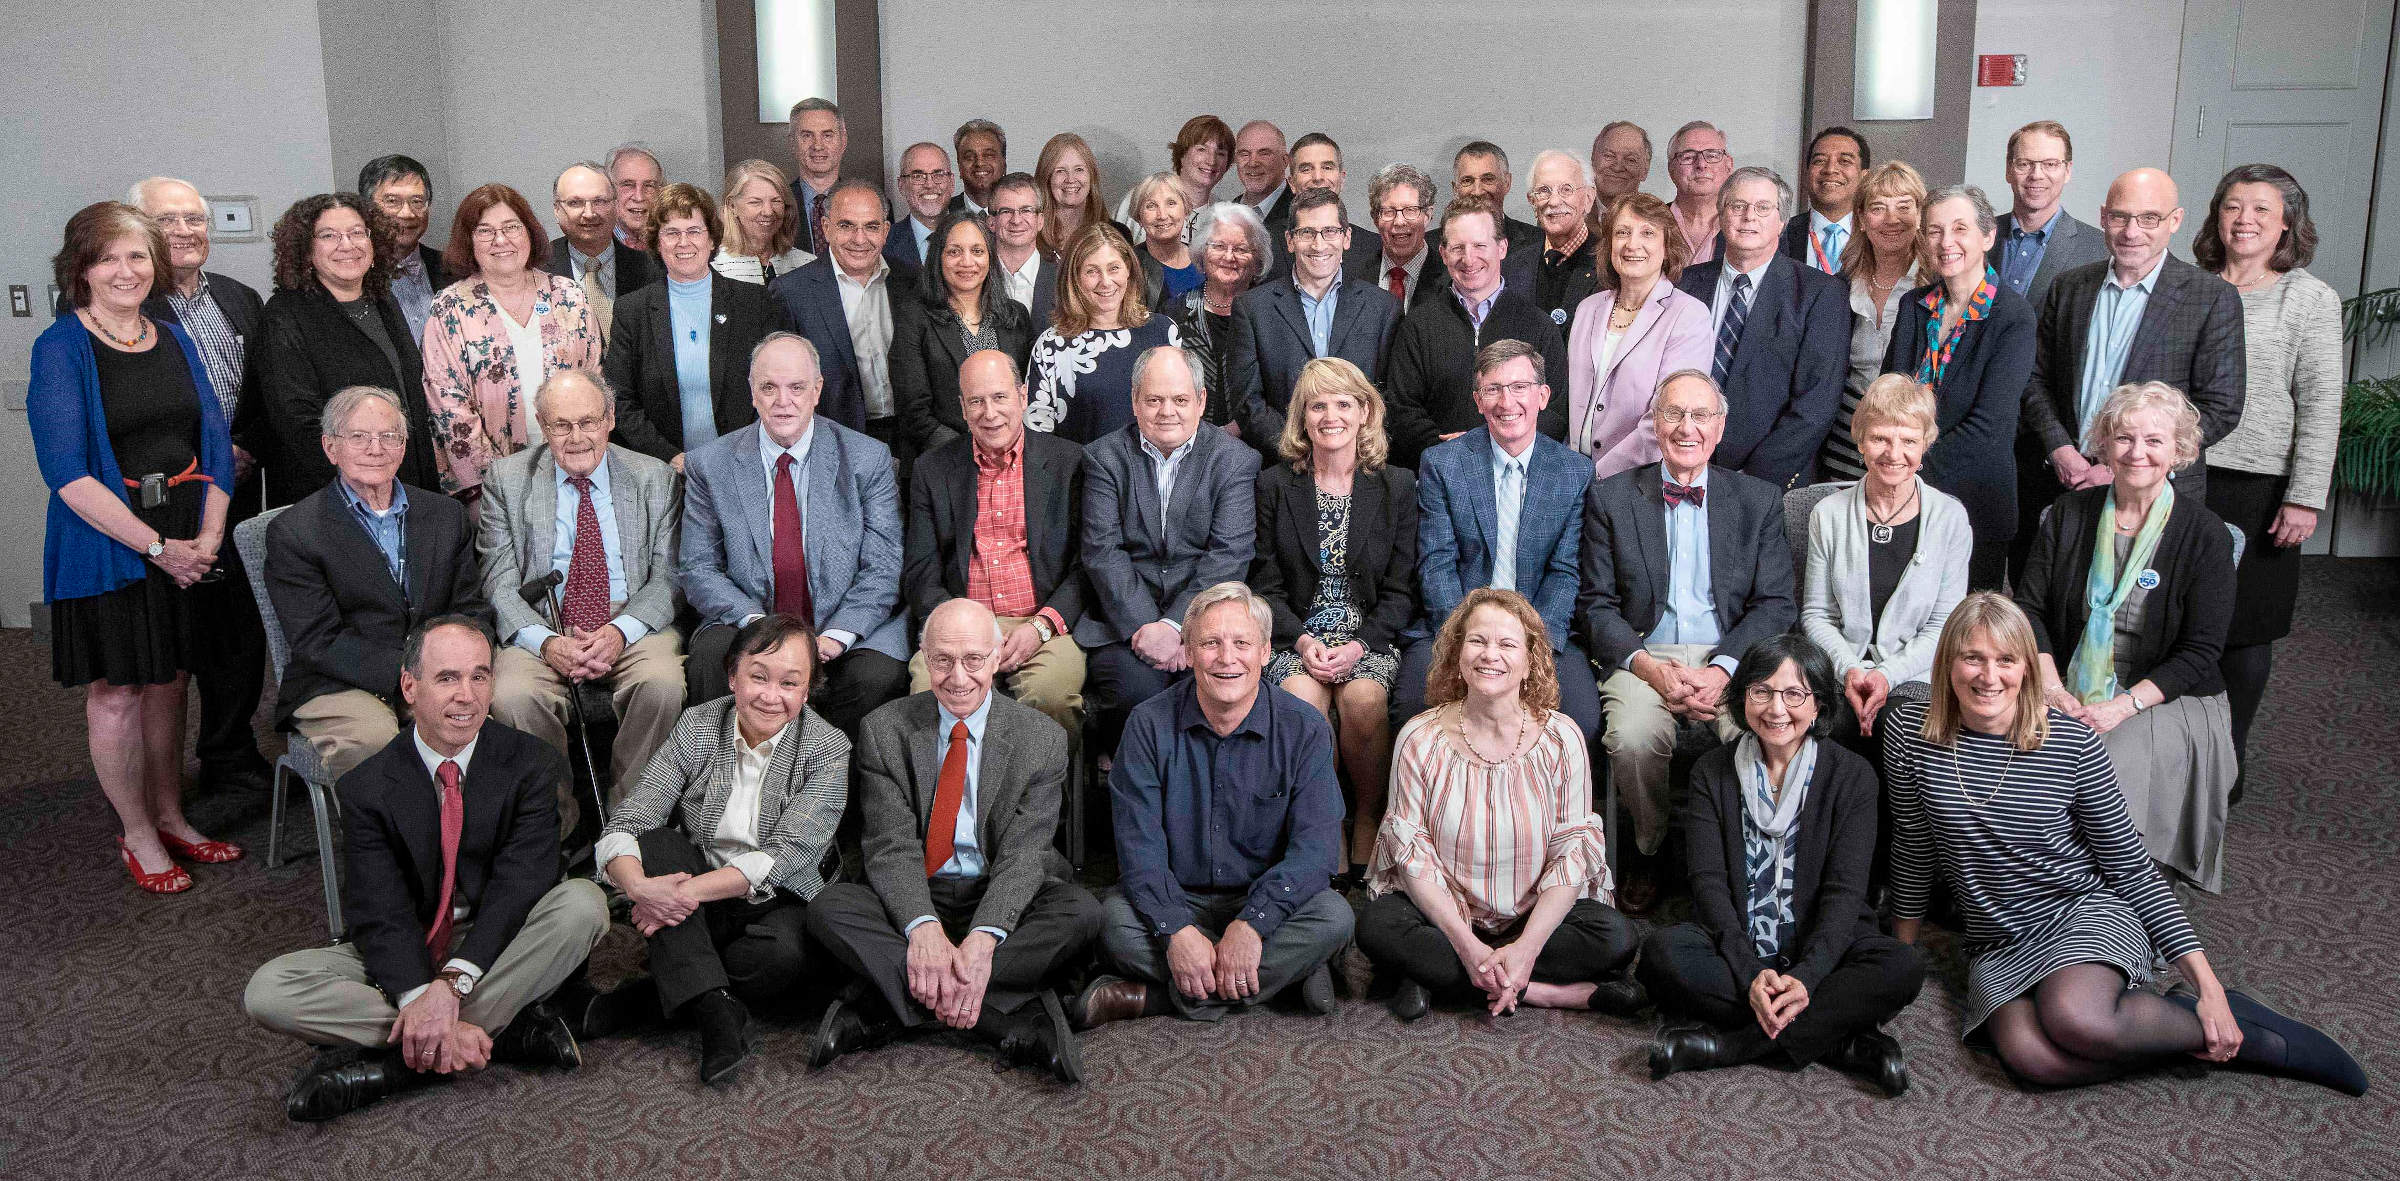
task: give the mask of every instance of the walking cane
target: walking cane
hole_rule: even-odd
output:
[[[607,811],[597,769],[588,740],[588,728],[579,691],[583,681],[572,678],[568,695],[578,743],[585,760],[585,766],[591,778],[590,787],[598,825],[604,829],[607,822]],[[554,570],[521,585],[519,594],[529,607],[538,610],[547,602],[553,620],[563,624],[563,616],[557,589],[563,581],[563,574]]]

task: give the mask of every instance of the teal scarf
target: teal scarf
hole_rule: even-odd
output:
[[[2096,525],[2096,536],[2086,591],[2089,613],[2082,637],[2066,674],[2067,688],[2079,700],[2089,705],[2110,699],[2120,692],[2114,669],[2114,635],[2117,612],[2149,566],[2174,506],[2175,492],[2169,484],[2150,507],[2135,540],[2123,572],[2117,571],[2114,532],[2116,504],[2113,486],[2106,497]]]

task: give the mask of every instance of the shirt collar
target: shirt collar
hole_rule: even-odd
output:
[[[1299,295],[1305,306],[1312,306],[1335,300],[1343,282],[1343,276],[1337,273],[1328,284],[1322,297],[1312,296],[1300,282],[1296,270],[1290,277],[1291,285]]]
[[[210,296],[209,280],[206,271],[198,273],[196,286],[192,294],[187,296],[180,293],[176,288],[171,278],[165,286],[165,292],[173,304],[179,307],[196,303]]]
[[[1481,300],[1470,303],[1467,296],[1453,287],[1452,293],[1459,306],[1478,321],[1487,316],[1491,308],[1506,290],[1506,281],[1504,276],[1488,295]]]
[[[643,248],[641,242],[637,238],[629,236],[621,224],[612,228],[612,236],[617,244],[630,249],[639,250]]]
[[[1812,207],[1809,211],[1811,236],[1821,239],[1825,228],[1830,225],[1839,226],[1846,234],[1852,231],[1854,215],[1846,215],[1838,220],[1826,218]]]
[[[1523,453],[1515,456],[1510,456],[1495,437],[1490,437],[1490,451],[1495,473],[1502,468],[1513,464],[1519,467],[1520,471],[1529,471],[1530,460],[1536,444],[1529,444]]]
[[[338,476],[335,482],[347,504],[355,511],[363,511],[373,515],[375,511],[360,498],[347,482]],[[394,479],[391,505],[387,514],[404,515],[407,507],[407,484]]]
[[[2157,281],[2163,269],[2167,256],[2163,252],[2145,275],[2130,286],[2140,288],[2145,295],[2154,293]],[[2104,281],[2104,286],[2125,290],[2130,289],[2119,282],[2112,262],[2108,267]]]
[[[955,724],[962,721],[966,724],[971,741],[980,744],[983,740],[991,708],[992,692],[988,688],[980,705],[964,718],[957,717],[937,701],[937,712],[940,722],[939,731],[945,739]]]
[[[1178,728],[1183,731],[1200,730],[1214,736],[1216,732],[1199,704],[1196,676],[1179,690],[1178,707]],[[1263,675],[1250,709],[1233,734],[1249,733],[1264,738],[1269,736],[1269,721],[1275,688],[1263,682]]]
[[[613,261],[616,243],[613,237],[598,255],[586,255],[569,240],[567,244],[568,251],[575,261],[587,268],[607,268]]]
[[[1765,275],[1774,262],[1777,255],[1770,253],[1756,268],[1746,271],[1737,271],[1730,260],[1726,260],[1720,273],[1719,282],[1720,286],[1729,291],[1736,275],[1748,275],[1754,299],[1763,284]]]
[[[402,253],[394,264],[395,271],[400,275],[414,277],[422,277],[424,273],[423,257],[419,249],[411,249]]]
[[[2029,230],[2023,227],[2012,209],[2005,236],[2009,238],[2021,238],[2030,237],[2040,239],[2045,243],[2052,232],[2061,222],[2063,213],[2055,211],[2039,230]]]
[[[762,460],[771,481],[774,475],[777,457],[787,453],[791,455],[796,468],[805,469],[812,448],[817,422],[813,415],[809,424],[798,439],[789,448],[778,446],[761,425],[759,434]]]
[[[438,765],[445,760],[457,763],[463,781],[480,738],[480,734],[463,747],[455,756],[444,756],[426,743],[419,728],[412,724],[411,730],[412,738],[416,751],[428,774],[438,780]]]
[[[984,449],[970,441],[970,448],[979,469],[990,472],[1003,473],[1017,466],[1021,461],[1025,447],[1024,435],[1021,430],[1016,441],[1010,449],[996,460],[988,456]]]
[[[1706,488],[1709,483],[1709,465],[1703,465],[1699,475],[1689,484],[1683,486],[1695,488]],[[1660,477],[1663,482],[1673,482],[1673,477],[1663,463],[1660,466]]]
[[[1190,452],[1198,437],[1198,432],[1172,452],[1162,452],[1136,425],[1134,429],[1143,451],[1164,467]]]
[[[608,470],[609,465],[605,454],[602,461],[590,475],[590,479],[599,500],[610,499],[611,487]],[[562,489],[569,486],[570,474],[552,458],[555,480],[555,486]]]
[[[885,280],[890,270],[889,261],[878,255],[875,268],[868,278],[862,281],[854,278],[835,261],[833,268],[838,282],[860,289],[868,289]]]
[[[788,725],[780,728],[765,741],[754,746],[742,737],[737,720],[734,731],[739,757],[770,761],[782,738],[792,728]]]
[[[1288,181],[1280,183],[1251,207],[1263,217],[1270,211],[1281,198],[1288,186]]]

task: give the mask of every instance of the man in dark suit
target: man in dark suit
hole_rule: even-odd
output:
[[[562,233],[551,241],[541,269],[576,282],[585,296],[605,346],[613,324],[614,303],[660,278],[659,264],[653,256],[637,248],[621,247],[616,237],[616,188],[604,168],[595,162],[579,162],[564,169],[554,181],[553,211]]]
[[[1498,233],[1496,204],[1478,197],[1459,197],[1443,210],[1440,246],[1449,280],[1444,296],[1406,316],[1392,342],[1385,386],[1392,462],[1413,468],[1426,449],[1473,429],[1482,421],[1475,394],[1479,351],[1500,340],[1519,340],[1533,346],[1542,355],[1545,376],[1565,373],[1566,340],[1529,295],[1505,282],[1503,268],[1512,248]],[[1564,405],[1547,405],[1540,410],[1539,429],[1556,440],[1566,437]]]
[[[169,282],[158,284],[142,310],[155,321],[180,323],[196,346],[233,437],[236,478],[226,523],[227,529],[256,515],[261,506],[263,478],[274,442],[258,372],[262,300],[253,289],[225,275],[203,270],[211,254],[211,210],[196,188],[184,181],[156,176],[134,185],[128,201],[158,223],[168,242]],[[202,720],[196,741],[203,787],[265,790],[273,770],[258,750],[252,720],[263,692],[267,656],[265,634],[252,596],[238,594],[224,597],[230,613],[223,621],[238,640],[232,664],[197,678]],[[218,559],[227,576],[239,582],[247,578],[236,548],[224,546]]]
[[[1241,191],[1236,200],[1253,208],[1268,228],[1271,241],[1280,235],[1287,224],[1292,193],[1289,181],[1290,156],[1285,136],[1277,126],[1264,120],[1254,120],[1240,127],[1235,139],[1234,172]]]
[[[309,741],[337,779],[398,735],[403,642],[419,622],[435,616],[464,613],[491,624],[466,511],[456,500],[433,491],[411,488],[394,478],[409,440],[406,420],[394,394],[356,386],[331,398],[321,419],[324,450],[338,472],[335,481],[285,510],[267,526],[268,592],[291,650],[276,704],[276,725]]]
[[[2054,121],[2042,120],[2025,125],[2009,136],[2006,167],[2014,205],[1999,218],[1997,236],[1986,260],[2004,283],[2039,311],[2055,279],[2067,271],[2108,258],[2107,242],[2095,228],[2074,218],[2063,208],[2063,193],[2072,175],[2072,142],[2066,128]]]
[[[952,150],[955,155],[961,190],[947,205],[946,210],[987,214],[992,204],[997,181],[1008,173],[1006,131],[988,119],[968,119],[954,132]]]
[[[888,279],[891,268],[880,254],[891,227],[881,211],[881,195],[863,181],[844,181],[827,200],[822,230],[830,245],[827,254],[771,282],[768,293],[782,304],[787,318],[815,347],[823,367],[822,416],[855,431],[871,434],[890,448],[896,416],[888,376],[888,349],[891,332]],[[873,425],[882,419],[880,434]]]
[[[1686,269],[1677,286],[1711,307],[1715,346],[1711,377],[1732,403],[1713,462],[1785,489],[1814,481],[1815,456],[1839,409],[1848,366],[1851,320],[1846,283],[1778,254],[1776,249],[1791,200],[1789,185],[1769,168],[1738,168],[1718,192],[1719,222],[1725,244],[1722,257]]]
[[[575,1035],[547,998],[578,972],[610,924],[605,897],[589,879],[559,880],[556,786],[569,770],[555,748],[489,718],[493,637],[480,618],[438,614],[410,630],[401,658],[400,691],[411,706],[415,724],[339,781],[347,849],[344,897],[348,942],[286,954],[259,968],[245,989],[244,1010],[259,1025],[318,1047],[316,1057],[291,1085],[285,1111],[295,1121],[325,1121],[446,1074],[479,1069],[494,1061],[573,1069],[582,1062]]]
[[[1275,463],[1292,390],[1301,369],[1313,358],[1338,356],[1355,364],[1372,381],[1382,383],[1390,344],[1403,315],[1397,300],[1372,284],[1343,277],[1347,241],[1356,233],[1337,190],[1311,186],[1293,200],[1291,226],[1283,236],[1293,262],[1287,275],[1264,282],[1235,299],[1226,368],[1234,414],[1244,439]]]
[[[972,599],[951,599],[928,616],[922,637],[932,688],[880,708],[862,724],[856,755],[857,794],[865,819],[862,841],[867,882],[829,884],[808,911],[815,938],[856,973],[861,982],[826,1010],[810,1048],[809,1067],[820,1068],[841,1054],[880,1042],[900,1028],[973,1030],[1010,1058],[1048,1069],[1063,1083],[1081,1082],[1080,1055],[1053,982],[1097,938],[1101,907],[1053,847],[1070,760],[1067,734],[1040,713],[992,690],[1003,641],[997,617]]]
[[[1596,268],[1597,243],[1588,226],[1596,194],[1583,161],[1564,151],[1544,150],[1532,160],[1525,197],[1535,212],[1541,237],[1532,249],[1511,253],[1508,260],[1511,285],[1532,296],[1535,306],[1555,325],[1562,341],[1579,303],[1599,290]]]
[[[1855,206],[1858,186],[1865,169],[1871,165],[1871,154],[1862,135],[1846,126],[1834,126],[1820,130],[1810,142],[1804,162],[1803,180],[1808,206],[1807,216],[1790,218],[1780,237],[1779,254],[1827,274],[1840,274],[1843,249],[1856,227]]]
[[[997,246],[994,267],[1000,272],[1006,294],[1029,311],[1036,334],[1050,326],[1057,285],[1055,262],[1038,249],[1042,202],[1040,187],[1030,174],[1012,171],[995,182],[989,214]]]
[[[832,193],[842,178],[842,168],[848,145],[846,123],[836,103],[814,96],[795,102],[787,117],[794,164],[790,183],[793,215],[799,218],[798,247],[821,257],[826,254],[825,213]]]
[[[913,617],[922,628],[943,602],[969,597],[994,613],[1004,632],[997,669],[1013,699],[1048,716],[1071,735],[1080,732],[1086,659],[1070,631],[1082,617],[1085,592],[1081,561],[1082,449],[1071,441],[1023,428],[1028,393],[1012,358],[996,349],[969,355],[959,372],[960,403],[970,434],[927,453],[916,467],[911,482],[903,577]],[[922,693],[933,684],[922,650],[910,663],[910,692]]]
[[[1618,793],[1632,816],[1640,857],[1619,877],[1620,906],[1645,911],[1658,896],[1646,857],[1656,852],[1670,828],[1668,768],[1682,724],[1711,726],[1722,741],[1734,740],[1733,703],[1723,698],[1733,670],[1752,644],[1793,627],[1798,615],[1780,489],[1711,462],[1726,426],[1727,399],[1705,374],[1685,369],[1664,380],[1653,413],[1663,459],[1595,483],[1586,496],[1582,524],[1578,624],[1595,664],[1607,674],[1599,687],[1605,715],[1601,740]]]
[[[912,285],[929,252],[931,235],[949,203],[955,180],[947,155],[938,144],[923,141],[906,149],[901,158],[898,185],[906,215],[890,228],[882,252],[894,275]]]
[[[1505,152],[1493,142],[1478,140],[1462,146],[1454,155],[1453,198],[1477,197],[1489,201],[1495,211],[1504,211],[1506,198],[1513,188],[1513,174]],[[1499,228],[1512,253],[1521,256],[1531,253],[1538,258],[1542,239],[1541,227],[1502,214]]]
[[[1313,190],[1328,190],[1338,195],[1343,191],[1346,176],[1339,144],[1323,132],[1311,132],[1296,142],[1289,153],[1288,192],[1292,202],[1285,207],[1284,224],[1269,233],[1274,257],[1261,281],[1286,276],[1292,268],[1293,253],[1287,242],[1291,221],[1298,211],[1297,198]],[[1349,231],[1349,244],[1340,252],[1344,271],[1371,267],[1383,248],[1376,231],[1344,221]]]
[[[1112,753],[1129,711],[1189,674],[1179,623],[1193,594],[1221,582],[1242,579],[1254,555],[1257,452],[1201,419],[1205,393],[1201,362],[1194,354],[1162,345],[1137,357],[1132,382],[1135,424],[1093,442],[1085,453],[1082,552],[1089,590],[1085,617],[1075,625],[1075,639],[1087,650],[1090,708],[1097,715],[1099,751]]]
[[[361,168],[357,191],[388,219],[397,255],[391,278],[391,291],[408,324],[412,341],[421,339],[433,296],[450,282],[439,249],[422,241],[431,220],[430,179],[425,166],[406,155],[392,154],[373,159]]]
[[[1393,163],[1378,171],[1369,183],[1369,212],[1379,231],[1379,253],[1373,258],[1360,258],[1355,250],[1345,254],[1345,277],[1374,284],[1402,302],[1404,312],[1416,310],[1446,285],[1446,272],[1430,221],[1436,214],[1434,181],[1421,170],[1405,163]]]
[[[2034,370],[2025,392],[2018,439],[2019,529],[2011,548],[2011,574],[2023,571],[2042,510],[2064,492],[2109,482],[2110,468],[2087,457],[2085,433],[2109,393],[2119,386],[2159,380],[2182,391],[2199,414],[2203,449],[2225,437],[2239,423],[2245,398],[2246,369],[2244,312],[2239,293],[2231,284],[2171,255],[2167,249],[2183,218],[2175,183],[2164,171],[2146,168],[2128,172],[2112,183],[2100,214],[2110,259],[2060,274],[2041,307]],[[2206,465],[2195,464],[2173,478],[2175,491],[2199,504],[2205,495]]]

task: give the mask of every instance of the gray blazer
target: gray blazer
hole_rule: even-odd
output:
[[[558,503],[557,466],[546,441],[495,461],[487,471],[479,511],[478,551],[486,596],[495,608],[501,640],[508,643],[522,628],[538,625],[558,629],[546,606],[537,612],[518,595],[518,587],[551,569]],[[664,462],[626,447],[610,446],[605,461],[627,595],[621,610],[657,633],[670,626],[676,613],[674,536],[677,519],[673,470]]]
[[[1920,509],[1918,544],[1880,618],[1872,617],[1868,527],[1862,483],[1848,483],[1819,503],[1811,513],[1800,618],[1805,633],[1831,657],[1838,676],[1863,665],[1881,670],[1892,687],[1911,681],[1928,681],[1943,625],[1968,590],[1968,565],[1974,537],[1963,503],[1918,478]]]
[[[1002,694],[992,696],[975,783],[976,840],[984,861],[985,888],[970,925],[1012,932],[1043,883],[1052,877],[1071,881],[1071,870],[1053,848],[1069,761],[1067,733],[1045,715]],[[935,911],[925,870],[925,843],[940,771],[939,704],[929,690],[881,706],[862,720],[857,753],[858,795],[864,821],[861,838],[866,875],[896,929]]]
[[[1155,465],[1142,447],[1138,424],[1103,436],[1085,448],[1082,559],[1089,586],[1084,617],[1075,627],[1076,642],[1087,648],[1128,640],[1138,628],[1163,618],[1179,623],[1191,597],[1212,584],[1245,579],[1255,552],[1255,486],[1261,463],[1257,451],[1213,426],[1201,424],[1193,437],[1192,452],[1181,461],[1168,505],[1159,504]]]
[[[847,801],[851,744],[848,738],[812,710],[805,709],[800,719],[785,726],[762,777],[756,841],[775,863],[767,881],[811,901],[825,885],[824,868]],[[601,839],[616,835],[633,837],[671,822],[696,843],[704,844],[718,832],[740,758],[738,722],[730,696],[685,709],[672,733],[611,814]],[[604,863],[594,875],[607,886]]]
[[[886,445],[819,415],[806,462],[808,490],[802,530],[817,631],[846,630],[861,637],[858,643],[905,662],[910,654],[899,594],[903,543],[892,457]],[[772,496],[762,459],[761,425],[754,423],[686,453],[684,514],[679,566],[680,587],[705,624],[737,625],[747,616],[772,611],[773,549]]]
[[[2109,258],[2104,236],[2099,230],[2074,218],[2062,209],[2054,216],[2057,223],[2044,250],[2043,258],[2024,295],[2027,300],[2038,312],[2053,281],[2066,270]],[[1996,273],[2001,270],[2007,247],[2007,231],[2015,225],[2012,212],[1999,216],[1994,245],[1987,255],[1987,263]]]

